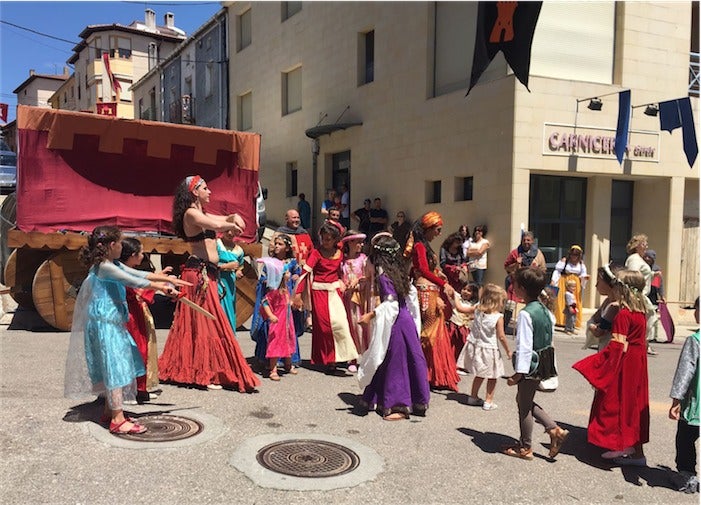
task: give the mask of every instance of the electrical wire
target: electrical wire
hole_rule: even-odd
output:
[[[78,42],[72,41],[58,37],[42,33],[38,31],[28,28],[0,19],[0,23],[8,25],[23,30],[45,37],[64,42],[74,45],[78,45]]]

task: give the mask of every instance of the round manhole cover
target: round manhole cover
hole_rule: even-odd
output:
[[[168,442],[186,439],[194,436],[203,431],[204,427],[200,422],[192,419],[174,415],[146,415],[138,418],[136,422],[148,428],[144,434],[120,435],[120,438],[142,442]]]
[[[268,445],[259,450],[256,457],[258,462],[267,469],[282,474],[298,477],[318,478],[338,476],[355,470],[360,462],[359,456],[353,451],[341,445],[330,442],[317,440],[301,440],[297,439],[279,442]]]

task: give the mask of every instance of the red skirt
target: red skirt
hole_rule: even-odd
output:
[[[468,326],[459,326],[449,320],[446,324],[450,343],[456,362],[465,344],[470,331]]]
[[[204,386],[211,384],[217,384],[243,392],[252,392],[260,382],[251,369],[241,351],[232,329],[219,301],[215,269],[204,270],[205,263],[193,268],[194,261],[190,258],[180,277],[194,285],[182,288],[185,296],[214,315],[217,320],[212,320],[181,303],[177,305],[172,326],[168,335],[164,350],[158,361],[159,377],[161,381]]]

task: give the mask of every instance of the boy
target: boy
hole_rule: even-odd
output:
[[[688,337],[682,349],[677,366],[670,395],[673,401],[669,411],[669,418],[678,421],[676,437],[676,454],[675,461],[679,475],[677,490],[687,493],[694,493],[699,491],[699,483],[695,470],[697,458],[695,444],[699,436],[699,393],[698,378],[699,356],[699,330]],[[699,323],[699,298],[697,297],[694,304],[694,314],[696,322]]]
[[[573,334],[575,330],[575,325],[578,308],[577,305],[575,291],[576,293],[577,285],[574,280],[569,280],[566,282],[565,303],[564,313],[565,315],[565,330],[566,334]]]
[[[526,460],[533,460],[533,452],[531,447],[533,426],[533,418],[545,427],[550,436],[551,442],[549,453],[551,459],[557,455],[570,432],[559,427],[541,407],[534,402],[534,397],[541,379],[546,379],[555,375],[553,354],[551,360],[541,359],[536,371],[531,369],[533,351],[539,351],[551,347],[553,334],[554,316],[538,299],[547,282],[546,273],[540,269],[524,268],[516,272],[514,280],[514,294],[526,302],[526,307],[520,311],[517,320],[516,345],[514,369],[516,373],[508,379],[508,385],[517,385],[517,400],[520,428],[520,444],[503,449],[504,454]],[[550,361],[550,367],[547,366],[546,361]]]

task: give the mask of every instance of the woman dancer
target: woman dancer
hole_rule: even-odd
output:
[[[557,326],[565,326],[566,288],[567,281],[572,281],[576,284],[574,293],[577,305],[580,309],[576,315],[575,327],[580,327],[582,315],[582,292],[589,278],[586,267],[582,260],[583,249],[578,245],[572,245],[569,250],[567,257],[562,258],[556,265],[551,278],[551,285],[559,287],[554,312]]]
[[[221,283],[219,287],[223,290],[221,298],[221,304],[235,333],[237,327],[236,312],[236,279],[243,277],[243,265],[244,252],[242,248],[236,241],[236,234],[232,228],[223,232],[222,236],[216,241],[216,247],[219,260],[218,264],[221,277]]]
[[[299,281],[293,303],[296,308],[302,308],[301,294],[306,287],[307,282],[311,282],[311,294],[313,326],[312,335],[311,364],[324,366],[327,373],[335,373],[337,363],[354,361],[358,354],[353,342],[341,294],[342,283],[340,279],[343,256],[340,250],[340,238],[344,227],[334,221],[328,219],[319,229],[320,247],[313,250],[304,266],[304,272]],[[309,280],[310,273],[314,278]]]
[[[159,378],[163,381],[220,389],[224,386],[243,392],[252,392],[259,381],[250,368],[238,345],[232,328],[219,302],[218,287],[218,257],[215,240],[217,231],[233,230],[238,235],[245,227],[243,220],[236,214],[227,217],[205,213],[204,206],[209,202],[211,192],[206,183],[199,175],[184,178],[176,191],[173,207],[173,223],[176,233],[192,246],[192,253],[182,268],[182,278],[192,283],[192,287],[184,290],[185,296],[214,315],[213,320],[181,303],[176,308],[174,319],[162,354],[159,360]]]
[[[443,223],[442,218],[437,212],[428,212],[417,221],[407,244],[405,254],[410,253],[412,260],[412,272],[420,303],[422,325],[421,334],[421,342],[428,366],[429,382],[432,388],[457,390],[457,384],[460,380],[456,369],[455,357],[452,351],[445,321],[445,310],[446,304],[440,297],[441,289],[449,297],[453,297],[454,290],[438,269],[438,260],[429,243],[440,235]]]
[[[163,275],[132,269],[118,262],[122,249],[120,229],[112,226],[101,226],[96,228],[88,238],[88,244],[80,250],[80,261],[91,269],[81,286],[75,305],[65,376],[65,397],[70,398],[79,398],[93,393],[105,396],[105,410],[102,421],[109,424],[110,432],[117,435],[145,433],[146,428],[124,417],[123,400],[134,400],[136,391],[135,379],[145,374],[144,363],[135,344],[126,327],[128,316],[125,286],[158,290],[174,295],[178,294],[172,284],[183,286],[189,283]]]
[[[367,324],[372,322],[370,328],[372,335],[370,346],[361,358],[358,376],[360,386],[364,388],[363,402],[368,408],[375,407],[386,421],[407,419],[410,413],[423,416],[428,408],[430,394],[427,367],[418,337],[420,322],[416,290],[410,283],[407,266],[402,258],[400,245],[388,233],[382,232],[374,237],[371,244],[370,260],[375,268],[378,293],[382,302],[373,310],[363,315],[360,323]]]
[[[366,235],[352,230],[348,230],[342,240],[344,256],[342,267],[343,279],[346,289],[343,294],[344,305],[348,314],[350,330],[358,353],[362,354],[368,347],[369,339],[366,328],[359,324],[360,317],[369,311],[370,293],[370,285],[366,277],[366,269],[367,257],[362,251],[363,245]],[[349,371],[353,372],[357,371],[356,365],[350,364]]]

